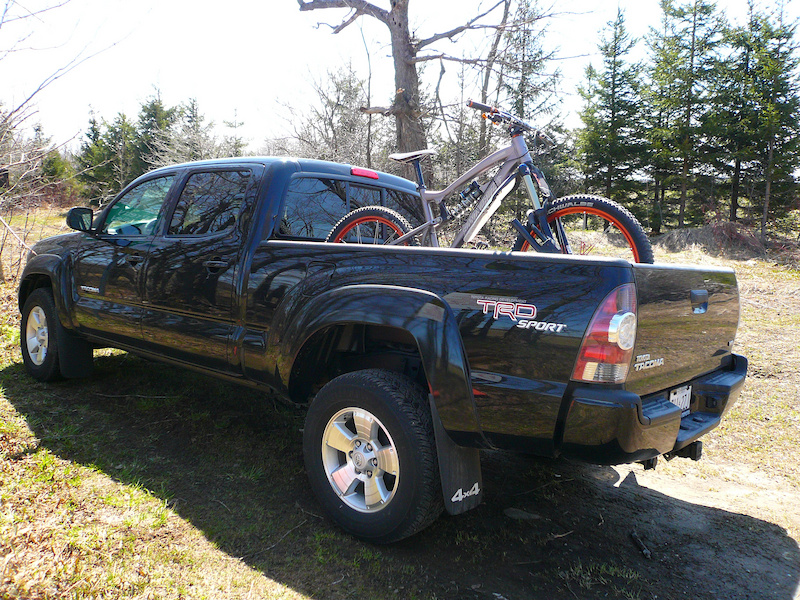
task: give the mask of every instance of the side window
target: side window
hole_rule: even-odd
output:
[[[419,198],[411,194],[395,190],[387,189],[386,194],[385,206],[398,212],[407,218],[412,224],[417,223],[417,224],[425,222]]]
[[[279,225],[278,234],[283,237],[296,237],[309,239],[324,240],[335,224],[348,212],[345,183],[337,180],[302,177],[291,180],[284,202],[284,211]]]
[[[183,190],[173,213],[168,232],[169,236],[196,235],[203,235],[222,232],[234,227],[244,201],[251,175],[250,171],[216,171],[210,172],[195,173],[190,176]]]
[[[151,235],[154,231],[163,205],[175,176],[168,176],[147,181],[132,189],[114,203],[107,213],[101,231],[103,233],[115,235]]]
[[[361,186],[354,184],[350,184],[349,188],[350,210],[354,210],[361,207],[368,206],[378,206],[382,204],[381,199],[381,190],[378,188]]]

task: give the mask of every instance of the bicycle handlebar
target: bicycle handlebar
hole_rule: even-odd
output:
[[[467,100],[467,106],[474,109],[479,110],[486,113],[497,113],[501,112],[497,108],[471,100]]]
[[[524,131],[535,131],[535,140],[545,145],[548,149],[556,146],[555,142],[547,135],[543,132],[536,129],[527,123],[506,111],[472,100],[468,100],[466,104],[469,108],[479,110],[484,113],[484,117],[495,123],[504,123],[513,127],[517,127]]]

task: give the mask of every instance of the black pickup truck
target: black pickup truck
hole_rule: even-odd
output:
[[[730,269],[654,265],[580,256],[323,242],[341,216],[363,205],[383,205],[409,215],[418,202],[414,184],[391,175],[320,161],[252,157],[186,164],[156,170],[134,181],[96,216],[87,208],[71,209],[67,221],[77,231],[38,242],[29,256],[19,290],[22,358],[30,375],[43,381],[90,374],[93,348],[114,347],[280,394],[308,407],[303,436],[305,462],[310,484],[327,514],[347,531],[378,543],[407,537],[434,521],[443,509],[455,515],[479,504],[482,494],[479,450],[495,448],[607,464],[641,461],[652,466],[659,455],[700,457],[700,437],[717,426],[738,395],[746,375],[747,359],[731,353],[740,314],[736,277]]]

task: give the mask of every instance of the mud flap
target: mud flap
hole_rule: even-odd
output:
[[[66,330],[57,318],[57,337],[59,368],[61,375],[65,378],[82,378],[90,376],[93,370],[93,350],[91,345],[85,340]]]
[[[435,436],[441,482],[445,508],[448,514],[453,515],[460,514],[476,507],[481,503],[483,495],[483,486],[479,450],[475,448],[470,448],[459,446],[449,437],[442,424],[432,397],[429,397]]]

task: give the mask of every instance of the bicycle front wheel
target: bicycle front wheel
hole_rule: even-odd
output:
[[[380,206],[367,206],[352,211],[343,217],[334,227],[326,239],[327,242],[358,244],[375,244],[384,245],[389,244],[411,230],[412,228],[408,221],[396,211]],[[404,241],[403,245],[415,245],[413,238]]]
[[[548,222],[564,253],[605,256],[620,258],[633,262],[650,263],[654,262],[652,247],[644,230],[636,218],[626,209],[614,201],[594,195],[573,195],[560,198],[553,202],[548,210],[547,216]],[[530,251],[530,245],[523,236],[518,236],[513,251]]]

